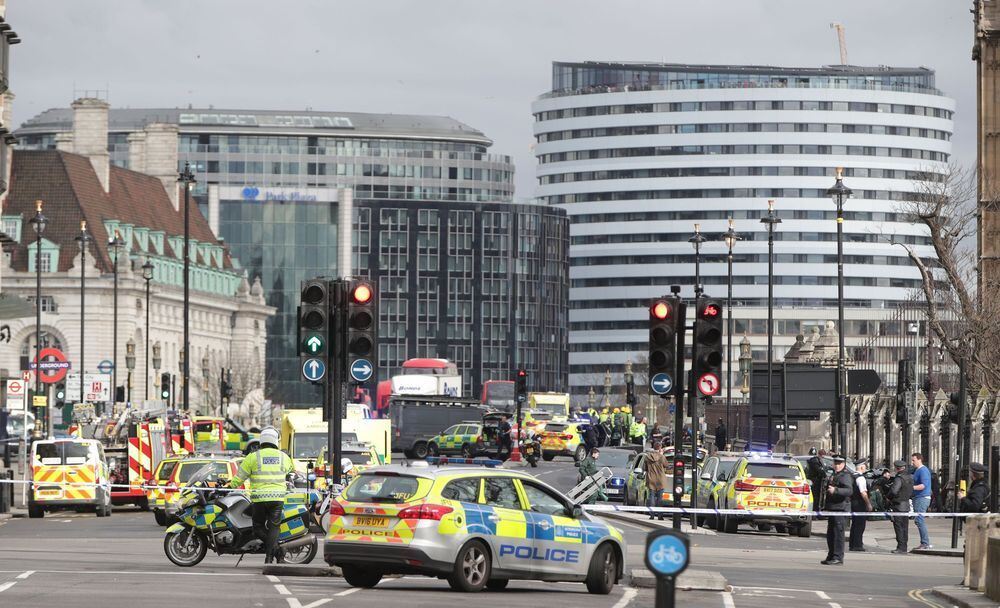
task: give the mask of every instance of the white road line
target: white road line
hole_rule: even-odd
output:
[[[332,601],[331,598],[325,598],[312,602],[308,604],[301,604],[297,598],[291,597],[286,598],[288,602],[289,608],[316,608],[328,602]]]
[[[280,583],[280,579],[276,576],[272,575],[266,575],[266,578],[272,583]]]
[[[291,595],[290,591],[283,585],[281,584],[275,584],[274,586],[278,593],[285,596]]]
[[[16,584],[16,580],[11,582],[7,582],[7,583],[0,584],[0,593],[1,593],[12,587]]]
[[[830,607],[831,608],[841,608],[841,607],[838,603],[832,602],[829,603]]]
[[[734,586],[733,589],[736,590],[751,590],[772,591],[795,592],[809,592],[813,590],[796,589],[786,588],[765,587],[743,586]]]
[[[614,608],[625,608],[637,594],[636,588],[628,587],[630,588],[626,588],[621,599],[612,607]]]
[[[165,571],[101,571],[61,570],[39,570],[31,572],[45,574],[104,575],[135,575],[164,576],[169,575],[192,576],[227,577],[260,577],[259,572],[247,573],[225,573],[203,572]],[[17,570],[0,570],[0,573],[22,573],[25,571]]]
[[[27,571],[17,576],[16,579],[17,579],[21,580],[26,579],[32,575],[35,571]]]
[[[735,608],[735,604],[732,593],[728,592],[724,592],[722,596],[724,608]]]
[[[821,590],[816,590],[815,592],[820,599],[827,600],[831,600],[830,596],[823,591]]]
[[[359,588],[351,588],[344,591],[334,594],[335,596],[340,597],[346,596],[359,591],[362,590]]]

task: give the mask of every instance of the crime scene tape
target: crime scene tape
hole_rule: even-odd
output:
[[[689,515],[694,514],[770,516],[853,517],[880,518],[884,516],[893,517],[963,517],[982,514],[978,512],[958,513],[925,512],[921,513],[910,511],[905,512],[883,511],[862,512],[822,511],[807,511],[772,509],[766,510],[669,507],[622,506],[614,505],[582,505],[586,511],[598,513],[603,512],[627,512],[651,515],[656,514],[673,514]]]

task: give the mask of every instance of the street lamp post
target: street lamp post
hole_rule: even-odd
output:
[[[145,363],[144,367],[145,381],[145,400],[149,400],[149,390],[150,375],[149,373],[150,365],[150,283],[153,277],[154,265],[147,259],[142,266],[142,277],[145,282]]]
[[[210,372],[209,365],[210,361],[206,353],[201,360],[203,385],[203,391],[205,410],[204,414],[206,415],[211,412],[210,403],[209,388]]]
[[[126,400],[130,405],[132,400],[133,372],[135,368],[136,361],[135,348],[136,345],[134,339],[130,337],[126,345],[126,364],[128,372],[127,381],[127,393]]]
[[[81,308],[80,315],[80,371],[81,403],[86,403],[85,376],[85,312],[86,308],[85,303],[85,279],[86,251],[89,243],[93,240],[87,231],[87,224],[86,220],[81,220],[80,229],[80,233],[75,239],[79,244],[81,255],[81,270],[80,303]]]
[[[845,185],[842,180],[842,169],[837,167],[835,184],[826,191],[836,205],[837,217],[838,312],[838,343],[837,374],[837,410],[835,418],[837,429],[835,436],[835,449],[844,449],[847,443],[845,361],[844,283],[843,228],[843,208],[845,200],[852,195],[852,190]]]
[[[773,445],[772,440],[773,423],[772,412],[773,372],[773,282],[773,248],[774,240],[773,236],[775,225],[781,223],[781,219],[776,214],[774,210],[774,199],[768,201],[768,214],[759,221],[767,226],[768,234],[768,318],[767,341],[767,441],[769,450]],[[787,429],[783,430],[787,435]]]
[[[700,233],[700,224],[694,223],[695,233],[688,241],[693,244],[695,251],[695,273],[696,273],[694,290],[696,298],[701,296],[703,292],[703,288],[701,283],[700,270],[700,247],[707,239]]]
[[[751,343],[745,334],[739,345],[740,349],[739,363],[741,378],[741,386],[740,391],[743,396],[744,401],[746,401],[750,392],[750,378],[752,370],[752,362]],[[739,439],[741,422],[738,412],[735,434],[735,439]]]
[[[42,213],[43,200],[36,200],[36,213],[29,221],[36,234],[36,256],[35,260],[36,270],[36,287],[35,300],[36,316],[35,339],[35,361],[36,365],[34,394],[39,395],[41,391],[41,371],[37,366],[41,363],[40,359],[41,345],[41,247],[42,235],[47,225],[48,220]],[[34,440],[42,437],[40,420],[41,421],[46,408],[35,407],[35,423],[32,434]],[[23,445],[20,449],[22,455],[26,449]]]
[[[178,365],[179,369],[184,370],[188,370],[188,358],[186,355],[186,349],[182,348],[177,355],[179,356]],[[182,393],[187,395],[188,384],[187,377],[182,374],[180,381],[182,384]],[[171,387],[171,398],[173,402],[173,409],[176,410],[176,397],[173,396],[174,392],[173,387]],[[182,402],[182,407],[186,405],[186,402]],[[189,410],[185,409],[185,413],[189,413]]]
[[[161,392],[160,383],[160,376],[159,371],[162,362],[161,355],[161,346],[159,342],[156,342],[152,347],[152,363],[154,371],[153,379],[154,385]],[[158,393],[160,399],[162,397],[162,392]]]
[[[183,170],[180,174],[178,180],[183,185],[184,193],[184,235],[183,254],[184,258],[183,283],[183,343],[181,351],[182,356],[188,348],[190,343],[189,332],[190,310],[190,253],[189,249],[190,229],[190,191],[196,181],[187,161]],[[189,391],[190,365],[190,357],[184,357],[182,369],[183,383],[183,410],[190,411]]]
[[[121,238],[119,231],[116,230],[113,238],[109,241],[108,246],[111,250],[113,254],[113,310],[112,379],[112,386],[115,392],[117,391],[117,366],[118,306],[118,293],[119,255],[125,244]]]
[[[728,432],[732,431],[731,411],[732,407],[732,394],[731,361],[733,324],[732,319],[733,277],[733,250],[737,241],[742,240],[741,236],[735,232],[733,218],[728,219],[728,230],[722,235],[728,251],[727,258],[728,269],[727,278],[727,341],[725,374],[727,390],[726,405],[726,425]]]

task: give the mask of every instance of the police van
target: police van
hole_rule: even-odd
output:
[[[46,511],[73,509],[77,510],[92,509],[98,517],[110,516],[112,512],[111,491],[108,466],[102,444],[98,440],[76,439],[56,439],[35,441],[31,448],[32,484],[28,499],[28,513],[30,518],[42,518]]]

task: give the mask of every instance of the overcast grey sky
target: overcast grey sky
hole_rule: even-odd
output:
[[[815,66],[839,62],[836,35],[828,26],[833,20],[845,24],[850,63],[860,65],[926,66],[936,70],[938,87],[957,100],[955,155],[966,164],[975,159],[975,70],[969,54],[973,40],[969,0],[352,0],[9,0],[7,18],[24,41],[13,51],[11,86],[15,94],[15,125],[49,107],[68,106],[76,90],[109,88],[112,106],[154,107],[207,106],[235,109],[304,109],[449,115],[479,129],[495,140],[494,151],[515,156],[518,199],[534,195],[530,102],[549,87],[552,60],[615,60]]]

